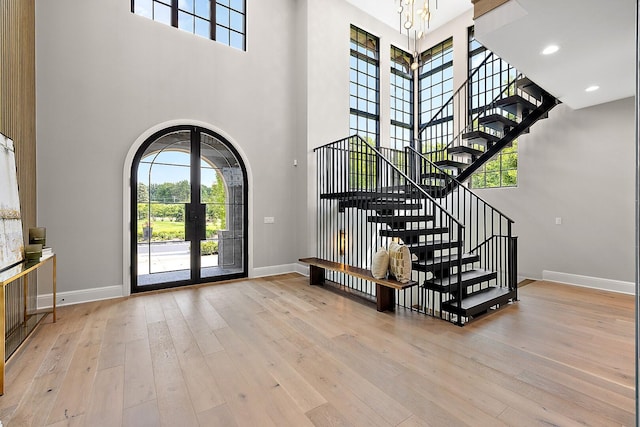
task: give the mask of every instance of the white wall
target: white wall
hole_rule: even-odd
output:
[[[518,188],[478,190],[478,194],[499,208],[515,220],[515,232],[519,237],[518,272],[520,276],[538,279],[545,277],[580,284],[590,281],[578,276],[634,283],[634,189],[635,183],[634,98],[622,100],[578,110],[561,105],[550,112],[549,118],[540,121],[531,128],[530,134],[521,136],[519,140]],[[554,224],[557,217],[562,218],[562,225]],[[564,278],[547,272],[564,273]]]
[[[304,209],[291,185],[303,177],[304,169],[292,166],[296,150],[296,122],[298,109],[295,19],[299,2],[294,0],[248,1],[248,49],[244,52],[169,27],[130,13],[130,0],[55,0],[37,0],[37,82],[38,188],[39,224],[48,228],[48,241],[58,254],[58,291],[66,292],[123,285],[123,202],[123,170],[127,153],[138,137],[150,128],[169,121],[193,120],[209,124],[229,137],[246,156],[245,161],[251,171],[249,232],[251,248],[250,273],[260,273],[260,269],[290,265],[297,257],[291,229],[299,222],[295,219],[304,215]],[[275,216],[276,224],[263,224],[263,216]]]

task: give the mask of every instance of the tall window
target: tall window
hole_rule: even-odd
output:
[[[391,119],[390,130],[391,148],[401,150],[404,146],[411,145],[413,138],[413,73],[410,66],[412,60],[411,55],[393,46],[391,46],[391,110]]]
[[[471,76],[473,72],[491,52],[479,43],[474,36],[474,27],[469,27],[469,74],[471,78],[469,93],[469,112],[471,121],[483,110],[485,106],[491,104],[507,87],[517,76],[517,71],[505,61],[494,54],[481,71]],[[491,160],[486,163],[472,176],[471,185],[474,188],[512,187],[517,185],[517,167],[518,163],[517,140],[514,140],[511,146],[506,147]]]
[[[424,153],[444,148],[453,139],[453,106],[451,105],[444,110],[440,110],[453,94],[453,39],[451,38],[435,46],[421,54],[421,65],[419,75],[419,112],[420,128],[422,132],[422,139],[425,145],[421,148]]]
[[[180,29],[243,50],[247,49],[245,38],[246,32],[246,4],[244,0],[131,0],[132,12],[148,18]]]
[[[357,134],[374,147],[379,147],[379,40],[374,35],[351,25],[350,56],[350,134]]]

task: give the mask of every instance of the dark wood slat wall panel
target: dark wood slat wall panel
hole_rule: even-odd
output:
[[[16,146],[16,157],[24,231],[36,225],[36,153],[35,54],[35,0],[1,0],[0,5],[0,131],[12,139]]]
[[[510,0],[471,0],[474,5],[474,19],[475,19],[487,13],[505,3]]]

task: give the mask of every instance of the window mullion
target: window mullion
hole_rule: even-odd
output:
[[[210,37],[212,40],[216,40],[216,24],[217,20],[216,15],[216,9],[217,2],[215,1],[210,1]]]
[[[178,0],[171,0],[171,25],[174,27],[178,28]]]
[[[246,0],[229,4],[210,0],[207,5],[203,2],[198,2],[189,6],[181,6],[179,0],[140,0],[140,4],[136,5],[136,0],[129,0],[132,13],[140,15],[150,19],[191,33],[245,51],[247,43],[246,37],[247,25]]]

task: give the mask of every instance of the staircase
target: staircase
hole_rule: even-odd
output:
[[[431,136],[446,134],[447,118],[451,121],[452,112],[467,110],[466,105],[472,103],[469,96],[471,84],[480,77],[487,74],[493,57],[491,52],[471,74],[469,78],[427,123],[421,126],[419,136],[421,151],[431,161],[461,182],[465,182],[479,169],[503,149],[513,143],[520,135],[528,133],[530,129],[537,121],[548,117],[548,112],[559,104],[558,100],[526,77],[520,74],[513,79],[502,82],[492,90],[498,95],[485,105],[471,109],[471,114],[461,113],[455,115],[459,132],[445,145],[441,139]],[[441,191],[442,183],[439,178],[423,170],[418,177],[423,186],[430,186],[433,191]],[[446,188],[440,195],[445,194],[453,188]]]
[[[388,246],[393,239],[400,239],[408,246],[413,257],[413,279],[419,283],[418,287],[397,292],[396,300],[402,307],[445,319],[461,325],[493,308],[517,299],[516,273],[515,269],[516,239],[512,234],[512,221],[461,185],[451,185],[452,178],[434,164],[433,175],[442,175],[441,179],[453,188],[447,196],[437,198],[409,177],[410,165],[430,161],[416,151],[396,152],[396,156],[404,158],[406,169],[402,170],[381,153],[356,135],[316,149],[318,172],[319,205],[318,210],[318,257],[332,261],[365,268],[370,266],[371,256],[379,246]],[[374,295],[374,287],[363,280],[332,273],[328,279],[353,292],[370,296]],[[345,243],[338,243],[338,236],[345,234]]]
[[[318,258],[369,269],[372,255],[379,246],[387,247],[392,240],[402,240],[412,254],[413,279],[420,286],[396,292],[396,300],[401,307],[448,320],[461,326],[476,317],[517,299],[517,238],[513,234],[513,221],[474,193],[464,183],[483,165],[548,114],[558,101],[526,77],[517,75],[492,90],[493,99],[485,105],[475,106],[470,97],[470,88],[477,76],[486,74],[493,54],[489,54],[451,98],[420,130],[419,148],[406,147],[404,151],[373,148],[356,135],[316,148],[318,175]],[[375,288],[365,281],[333,273],[329,278],[351,292],[369,297],[375,295]],[[459,131],[450,136],[453,123]],[[336,236],[346,236],[338,244]]]

